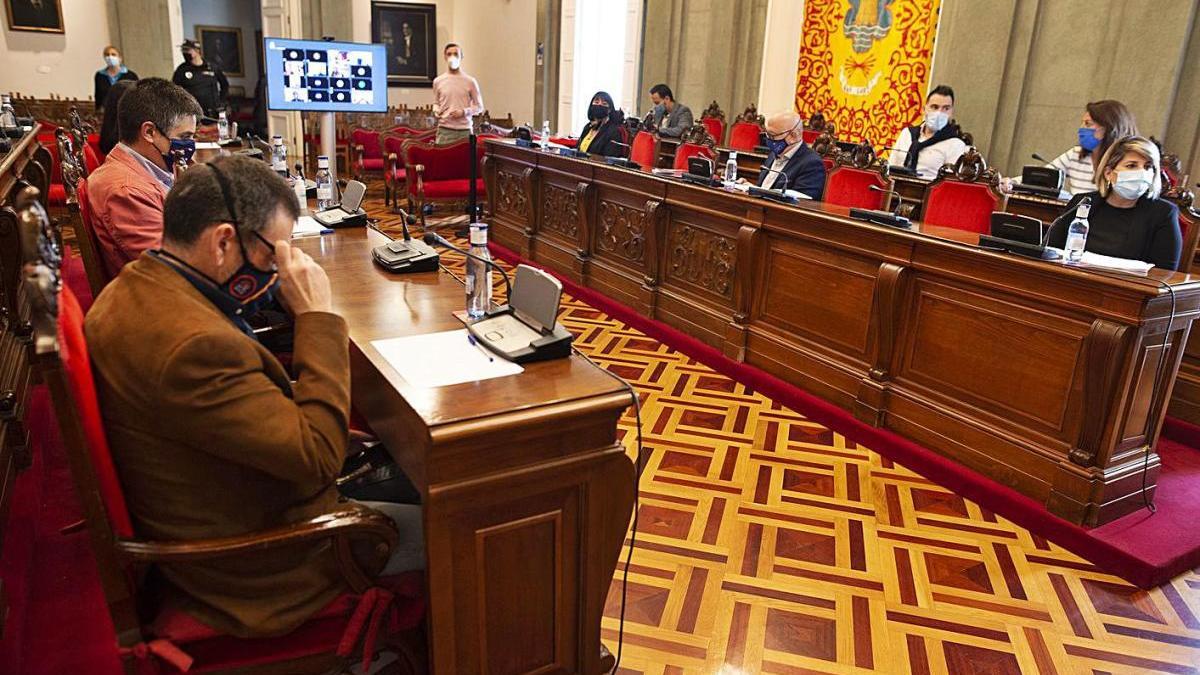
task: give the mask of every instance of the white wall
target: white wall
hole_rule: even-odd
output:
[[[463,69],[478,80],[486,107],[494,118],[501,118],[510,112],[517,123],[533,122],[535,91],[537,0],[458,0],[454,5],[454,12],[452,41],[462,44],[465,51]],[[540,129],[540,120],[533,126]]]
[[[757,106],[760,114],[767,116],[778,112],[794,110],[797,69],[805,4],[800,0],[770,0],[766,22],[766,34],[764,40],[762,72]]]
[[[27,96],[46,97],[51,94],[75,98],[91,98],[94,90],[94,73],[104,65],[102,52],[110,40],[107,6],[103,0],[62,0],[62,5],[65,34],[38,33],[9,30],[7,22],[3,20],[3,31],[0,37],[0,59],[2,66],[0,77],[0,91],[20,93]]]
[[[371,42],[371,0],[353,0],[352,10],[353,32],[353,42]],[[429,105],[433,103],[432,88],[407,88],[389,87],[388,100],[389,104],[394,106],[402,104],[413,106]],[[452,34],[454,0],[435,0],[432,4],[436,4],[437,40],[437,52],[439,60],[441,45],[453,41]],[[488,90],[485,84],[480,80],[486,103]],[[472,64],[469,60],[463,67],[470,73]],[[496,32],[494,37],[502,39],[502,33]]]
[[[200,40],[195,30],[196,25],[237,27],[241,29],[242,55],[245,76],[235,77],[227,75],[230,85],[244,87],[246,96],[253,96],[259,74],[256,55],[255,30],[261,30],[262,22],[260,3],[253,0],[182,0],[182,21],[184,38]],[[177,65],[182,59],[177,53],[174,58]]]

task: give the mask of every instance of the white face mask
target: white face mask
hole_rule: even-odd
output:
[[[120,66],[121,62],[121,57],[114,55],[108,55],[103,57],[107,65],[111,67],[116,67]]]
[[[1139,198],[1149,190],[1153,182],[1153,170],[1138,170],[1118,170],[1116,181],[1112,185],[1117,194],[1126,199],[1135,200]]]
[[[461,63],[461,57],[457,56],[452,56],[448,58],[448,65],[451,70],[459,70]]]
[[[929,111],[927,110],[925,114],[925,125],[935,133],[941,130],[948,124],[949,116],[947,113],[940,111]]]

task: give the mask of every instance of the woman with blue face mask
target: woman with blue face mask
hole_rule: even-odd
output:
[[[123,64],[120,52],[115,46],[110,45],[105,47],[103,54],[105,66],[96,72],[94,76],[94,98],[96,111],[100,111],[104,105],[109,91],[117,82],[125,80],[134,81],[139,80],[138,75]]]
[[[1116,100],[1102,100],[1087,103],[1077,134],[1078,144],[1051,161],[1047,166],[1061,171],[1064,175],[1064,189],[1072,195],[1090,191],[1094,188],[1095,165],[1104,156],[1112,140],[1137,135],[1138,130],[1133,116],[1125,105]]]
[[[1174,270],[1178,268],[1182,245],[1178,208],[1172,202],[1159,198],[1162,187],[1160,150],[1154,142],[1139,136],[1128,136],[1114,140],[1097,163],[1095,190],[1076,194],[1069,203],[1066,210],[1053,224],[1047,237],[1047,245],[1062,248],[1065,244],[1068,226],[1075,216],[1077,205],[1085,198],[1090,198],[1089,228],[1085,250],[1103,255],[1143,261],[1164,269]]]

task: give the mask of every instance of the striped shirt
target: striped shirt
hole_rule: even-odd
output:
[[[1094,191],[1096,187],[1093,180],[1093,167],[1091,155],[1080,158],[1081,146],[1075,146],[1050,162],[1045,166],[1061,170],[1065,176],[1064,189],[1072,195]]]

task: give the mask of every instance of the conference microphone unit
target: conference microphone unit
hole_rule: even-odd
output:
[[[628,158],[628,154],[631,153],[632,148],[630,144],[623,143],[614,139],[609,142],[622,147],[626,149],[626,156],[622,157],[604,157],[604,162],[611,166],[641,171],[641,167],[638,163]]]
[[[1039,154],[1039,153],[1035,152],[1030,155],[1034,160],[1048,164],[1050,162],[1044,158]]]
[[[510,302],[512,295],[512,289],[510,277],[506,271],[492,260],[474,254],[455,245],[435,232],[426,232],[424,235],[424,244],[431,247],[436,245],[451,249],[467,257],[482,263],[493,269],[497,270],[501,275],[504,281],[506,303]]]
[[[401,209],[403,238],[372,249],[372,259],[381,267],[389,272],[401,273],[436,272],[440,263],[440,256],[432,246],[425,241],[411,239],[409,225],[416,224],[417,218]]]

